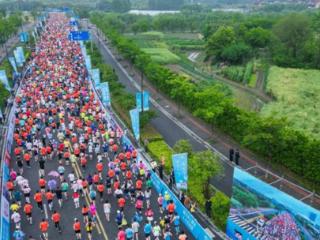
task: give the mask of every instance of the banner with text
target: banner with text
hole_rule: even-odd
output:
[[[136,109],[132,109],[131,111],[130,109],[130,114],[132,126],[133,132],[136,139],[137,140],[141,139],[140,138],[140,128],[139,111]]]
[[[148,111],[149,109],[149,92],[145,91],[143,91],[143,109],[144,111]],[[141,105],[142,107],[142,101],[141,92],[137,92],[136,95],[136,106],[140,113],[142,110]]]
[[[178,189],[187,189],[188,173],[188,154],[186,153],[179,153],[181,154],[176,154],[172,155],[172,160],[176,185]]]

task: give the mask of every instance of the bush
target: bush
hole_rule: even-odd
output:
[[[253,69],[254,65],[253,67],[253,62],[251,61],[247,63],[245,69],[243,78],[242,82],[247,83],[245,84],[249,83],[250,79],[252,75]]]
[[[226,195],[219,191],[216,191],[215,195],[211,198],[212,206],[212,218],[216,226],[217,225],[220,229],[225,230],[226,228],[226,224],[229,213],[230,207],[230,198],[226,196]]]
[[[172,168],[172,156],[173,152],[172,150],[167,144],[164,140],[157,140],[155,141],[149,142],[147,146],[147,149],[153,159],[154,158],[159,164],[161,160],[163,156],[164,157],[165,165],[165,172],[169,174]]]
[[[222,74],[227,78],[233,81],[240,82],[242,82],[244,74],[244,68],[240,66],[229,66],[231,67],[226,67],[222,69]]]

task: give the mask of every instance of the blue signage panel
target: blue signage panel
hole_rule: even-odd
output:
[[[101,91],[102,97],[102,101],[105,106],[110,106],[111,103],[110,94],[108,82],[104,82],[100,84],[99,83],[99,88]]]
[[[90,39],[90,35],[88,31],[70,31],[70,34],[68,36],[69,40],[74,41],[86,41]]]
[[[19,58],[19,62],[23,63],[27,60],[25,60],[23,48],[21,46],[16,48],[17,52],[17,57]]]
[[[139,140],[140,138],[140,130],[139,111],[136,109],[132,109],[131,111],[130,109],[130,114],[132,126],[133,132],[136,139]]]
[[[96,86],[98,86],[100,83],[100,70],[98,69],[91,69],[91,73],[92,79]]]
[[[177,188],[180,189],[187,189],[188,173],[188,154],[186,153],[179,153],[181,154],[176,154],[172,155],[172,159],[174,171],[174,174]]]
[[[148,111],[149,109],[149,92],[145,91],[143,91],[143,109],[144,111]],[[141,112],[142,111],[141,107],[142,103],[141,104],[142,99],[141,96],[141,92],[137,92],[136,95],[136,105],[137,109]]]

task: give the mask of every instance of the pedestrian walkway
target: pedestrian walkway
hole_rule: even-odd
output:
[[[41,41],[36,44],[36,51],[32,55],[30,62],[31,70],[22,81],[16,98],[15,123],[12,167],[7,185],[10,194],[11,228],[13,239],[49,239],[120,239],[192,239],[191,234],[184,230],[169,194],[157,195],[153,188],[149,170],[139,158],[137,151],[132,145],[127,145],[122,142],[123,130],[113,125],[108,119],[89,81],[79,43],[67,40],[68,33],[71,29],[68,18],[63,13],[51,13],[46,24],[46,30],[42,34]]]

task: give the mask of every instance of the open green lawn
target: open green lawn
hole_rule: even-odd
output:
[[[277,100],[264,106],[261,112],[264,116],[273,116],[286,118],[290,125],[294,126],[296,128],[311,134],[316,137],[320,137],[320,112],[319,108],[320,96],[320,70],[308,70],[284,68],[275,67],[271,67],[270,70],[267,82],[267,91],[276,97]]]
[[[157,62],[163,64],[170,64],[179,62],[180,58],[181,57],[179,57],[170,51],[166,48],[143,48],[142,50],[151,56],[152,59]]]

